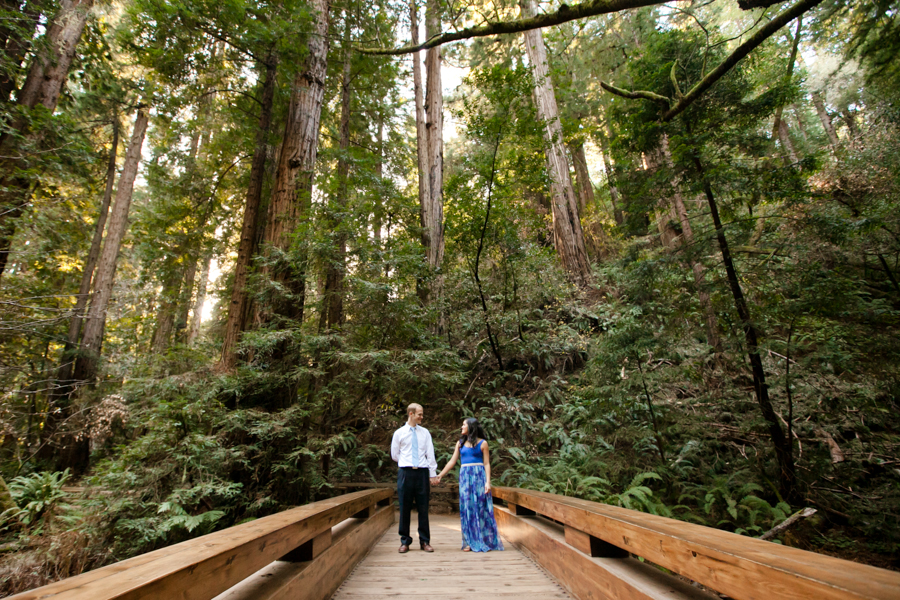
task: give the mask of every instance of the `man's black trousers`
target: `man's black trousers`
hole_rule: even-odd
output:
[[[429,470],[425,468],[414,469],[407,467],[400,467],[398,474],[398,490],[400,517],[399,532],[402,544],[410,546],[413,540],[410,536],[410,527],[411,511],[414,504],[417,508],[418,514],[418,534],[420,544],[430,543],[430,532],[428,514],[430,495],[430,485]]]

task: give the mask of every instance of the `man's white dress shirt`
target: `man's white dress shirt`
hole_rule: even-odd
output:
[[[415,438],[418,443],[418,464],[413,464],[413,454],[412,450],[413,430],[407,423],[393,433],[391,448],[391,457],[401,467],[428,468],[431,477],[437,477],[437,465],[431,436],[427,429],[419,425],[415,429]]]

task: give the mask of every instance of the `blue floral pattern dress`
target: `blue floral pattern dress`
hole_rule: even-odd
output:
[[[483,439],[474,447],[470,448],[460,443],[460,458],[461,464],[459,476],[460,511],[463,548],[468,547],[474,552],[487,552],[493,550],[503,550],[496,523],[491,495],[485,493],[486,475],[481,447]]]

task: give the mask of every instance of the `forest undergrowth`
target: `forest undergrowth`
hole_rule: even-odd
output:
[[[423,405],[441,465],[450,458],[463,418],[478,417],[490,441],[494,484],[564,494],[760,538],[803,508],[817,511],[774,536],[777,543],[900,570],[900,77],[897,1],[685,2],[655,6],[628,0],[629,10],[571,20],[569,7],[552,2],[492,5],[500,21],[540,12],[543,28],[475,39],[428,50],[424,78],[419,60],[400,60],[421,8],[390,3],[124,0],[110,4],[51,2],[5,5],[0,77],[0,597],[340,493],[339,483],[395,481],[388,445],[410,402]],[[441,2],[425,1],[426,39],[486,15],[477,1],[448,16]],[[466,72],[451,94],[441,84],[441,60]]]
[[[780,420],[792,415],[801,497],[793,503],[780,496],[766,424],[758,413],[747,368],[738,353],[713,353],[691,322],[698,310],[676,259],[640,239],[621,244],[621,254],[598,271],[606,295],[587,298],[567,285],[563,276],[528,288],[533,294],[494,318],[505,362],[501,371],[483,335],[482,316],[466,279],[448,280],[447,332],[439,337],[401,317],[416,307],[413,301],[383,313],[382,329],[321,336],[260,330],[245,342],[246,365],[227,375],[216,370],[213,349],[178,347],[132,371],[124,384],[100,388],[85,402],[96,403],[106,415],[92,431],[92,470],[79,478],[39,471],[11,479],[12,493],[27,514],[18,527],[6,526],[2,568],[5,594],[21,590],[340,492],[333,483],[395,480],[388,442],[409,402],[423,403],[440,465],[449,458],[461,419],[476,415],[492,441],[495,479],[499,483],[582,498],[757,536],[808,505],[819,512],[780,535],[779,543],[898,569],[899,443],[898,372],[877,357],[896,350],[895,312],[888,311],[870,321],[823,316],[796,320],[790,346],[772,338],[764,358]],[[530,261],[545,262],[539,252]]]

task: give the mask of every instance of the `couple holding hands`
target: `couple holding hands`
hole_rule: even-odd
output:
[[[431,553],[428,507],[430,496],[430,485],[438,485],[445,474],[460,460],[461,464],[459,475],[460,513],[463,551],[485,552],[493,550],[503,550],[494,516],[490,485],[489,448],[482,429],[476,418],[468,418],[463,422],[460,439],[456,445],[453,456],[438,475],[431,434],[420,425],[424,415],[423,406],[411,403],[407,409],[408,421],[393,434],[390,457],[398,464],[398,490],[400,517],[399,533],[401,538],[400,554],[408,552],[413,540],[410,534],[410,520],[413,503],[418,507],[418,532],[421,550]]]

